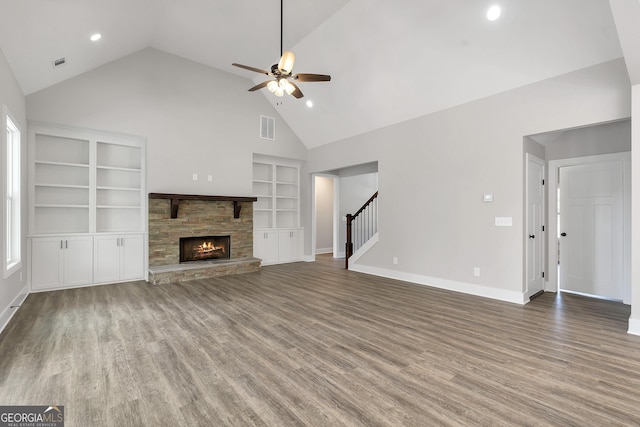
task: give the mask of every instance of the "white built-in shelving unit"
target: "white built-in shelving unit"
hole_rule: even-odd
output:
[[[145,140],[139,137],[45,125],[32,125],[29,132],[29,183],[29,236],[31,263],[31,289],[40,290],[85,285],[107,281],[144,279],[146,270],[146,235]],[[123,247],[127,242],[132,242],[126,253],[126,274],[116,272],[104,281],[105,264],[111,269],[121,268]],[[67,270],[77,263],[69,257],[77,257],[82,253],[83,273],[79,275]],[[112,242],[115,247],[108,250],[105,242]],[[86,267],[87,256],[91,259],[90,267]]]
[[[302,241],[304,233],[300,226],[300,163],[297,161],[266,156],[254,155],[253,166],[253,195],[258,198],[254,205],[254,256],[263,260],[263,264],[279,263],[297,261],[302,260]]]

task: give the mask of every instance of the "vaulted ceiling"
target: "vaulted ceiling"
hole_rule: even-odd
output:
[[[299,83],[305,97],[299,100],[289,96],[277,98],[264,89],[254,96],[266,96],[304,143],[311,148],[572,71],[621,57],[622,52],[608,0],[284,0],[284,48],[296,52],[295,72],[332,74],[331,83]],[[264,76],[230,66],[235,62],[266,69],[278,61],[280,45],[280,2],[273,0],[0,0],[0,45],[26,95],[144,48],[152,47],[247,78],[247,87],[264,80]],[[486,20],[486,11],[494,2],[502,7],[502,16],[496,21]],[[51,62],[63,56],[68,62],[55,70]],[[97,31],[104,37],[97,43],[89,42],[89,36]],[[313,100],[313,108],[306,107],[305,100]]]

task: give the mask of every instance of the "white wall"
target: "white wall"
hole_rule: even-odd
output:
[[[640,263],[638,259],[640,251],[640,209],[640,84],[635,84],[632,89],[632,109],[633,113],[632,118],[632,204],[632,252],[631,256],[632,262],[631,280],[632,286],[632,309],[629,324],[629,332],[640,336]]]
[[[316,229],[316,242],[315,253],[331,253],[333,250],[333,226],[334,204],[334,179],[329,177],[321,176],[315,176],[315,207]]]
[[[385,128],[311,150],[309,154],[310,172],[335,169],[348,165],[378,160],[380,198],[379,203],[379,242],[353,266],[359,270],[516,302],[523,302],[524,193],[523,136],[621,119],[630,116],[630,86],[623,60],[615,60]],[[494,217],[513,217],[513,227],[494,227]],[[494,193],[494,203],[482,203],[483,193]],[[481,269],[481,277],[473,277],[474,266]],[[398,257],[398,265],[392,264],[392,257]]]
[[[27,207],[27,146],[27,122],[24,96],[1,49],[0,50],[0,112],[3,105],[7,107],[21,129],[22,147],[21,153],[22,193],[22,215],[21,219],[22,231],[21,245],[22,249],[22,268],[6,279],[0,275],[0,332],[4,327],[15,310],[9,306],[20,304],[26,296],[27,290],[25,285],[26,281],[26,268],[27,264],[26,253]],[[0,161],[2,165],[0,177],[0,185],[5,189],[4,168],[4,160],[6,143],[4,135],[4,122],[2,128],[3,135],[0,139],[1,143]],[[6,236],[4,226],[2,230],[2,244],[6,245]],[[0,213],[0,221],[4,225],[4,207]]]
[[[306,160],[307,149],[281,118],[262,93],[251,93],[246,90],[253,85],[252,81],[157,50],[148,48],[28,96],[27,111],[29,120],[93,129],[140,135],[147,137],[148,169],[148,192],[155,192],[242,196],[251,195],[252,153],[257,153]],[[259,115],[267,115],[276,119],[276,142],[259,139]],[[199,181],[192,181],[193,172],[199,175]],[[213,182],[207,182],[207,175],[213,175]],[[309,191],[306,185],[302,190]]]
[[[571,129],[560,133],[550,142],[546,144],[546,160],[553,160],[624,152],[631,151],[631,120],[620,121],[575,129]]]

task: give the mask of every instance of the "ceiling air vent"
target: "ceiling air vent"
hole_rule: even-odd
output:
[[[66,59],[64,57],[52,61],[52,65],[54,69],[59,67],[65,64],[66,63]]]
[[[260,115],[260,138],[265,139],[271,140],[275,140],[275,119],[271,117]]]

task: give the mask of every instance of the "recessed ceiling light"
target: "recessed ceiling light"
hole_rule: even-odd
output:
[[[307,107],[311,108],[312,106],[313,108],[313,102],[311,100],[307,100],[306,103]]]
[[[486,15],[488,20],[493,21],[497,20],[500,16],[501,14],[501,10],[500,6],[496,5],[494,5],[489,8]]]
[[[90,40],[94,42],[100,40],[102,36],[101,35],[100,33],[94,33],[90,38]]]

